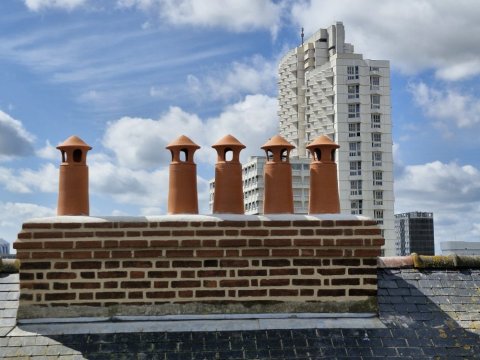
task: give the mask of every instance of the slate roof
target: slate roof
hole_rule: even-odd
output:
[[[369,359],[373,358],[408,359],[480,359],[480,269],[429,270],[408,268],[404,269],[378,269],[379,320],[382,326],[377,328],[323,328],[293,329],[286,326],[281,329],[266,329],[251,331],[233,331],[145,332],[127,333],[116,331],[115,323],[110,324],[112,331],[108,333],[44,335],[26,332],[12,326],[12,311],[18,298],[18,275],[0,277],[0,348],[0,357],[7,359],[222,359]]]

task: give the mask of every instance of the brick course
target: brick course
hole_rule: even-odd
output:
[[[376,259],[384,242],[375,223],[369,220],[335,220],[307,219],[288,221],[259,219],[252,222],[251,215],[242,220],[205,219],[201,217],[187,221],[173,221],[166,216],[158,221],[128,221],[78,222],[67,223],[49,219],[50,223],[25,223],[14,245],[21,263],[20,276],[21,285],[20,308],[38,305],[50,307],[79,305],[102,306],[143,303],[147,304],[196,302],[253,304],[266,301],[306,303],[339,301],[364,301],[376,295]],[[34,279],[45,279],[38,283]]]

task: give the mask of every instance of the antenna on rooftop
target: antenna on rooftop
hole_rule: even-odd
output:
[[[302,26],[301,31],[301,35],[302,47],[304,43],[304,29]]]

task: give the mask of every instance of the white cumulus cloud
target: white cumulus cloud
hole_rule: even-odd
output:
[[[30,10],[34,11],[38,11],[44,9],[51,8],[55,8],[67,10],[71,10],[82,5],[86,4],[88,0],[24,0],[26,5]]]
[[[0,110],[0,160],[7,160],[13,157],[29,155],[33,152],[33,148],[34,136],[25,129],[20,121],[13,118],[8,114]]]

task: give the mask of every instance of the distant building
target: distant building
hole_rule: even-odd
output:
[[[407,212],[409,213],[395,214],[395,230],[397,237],[395,245],[396,256],[403,256],[415,253],[422,255],[435,255],[434,238],[434,232],[433,213],[427,212]]]
[[[3,239],[0,239],[0,258],[10,255],[10,243]]]
[[[480,255],[480,242],[456,241],[445,241],[440,243],[441,250],[443,255],[450,255],[454,254],[459,255]]]
[[[243,174],[242,172],[245,213],[250,215],[263,213],[263,200],[264,190],[263,169],[266,159],[264,156],[254,156],[249,158],[247,162],[242,165]],[[310,159],[303,158],[301,159],[289,159],[292,166],[292,180],[294,207],[294,213],[300,214],[304,214],[308,213],[309,188],[310,163]],[[210,211],[213,207],[213,196],[215,188],[215,183],[212,179],[210,182],[209,191],[210,195],[209,202]]]
[[[287,52],[279,62],[279,106],[280,134],[297,147],[292,152],[293,157],[308,157],[306,146],[320,135],[327,135],[340,146],[337,156],[340,204],[342,213],[361,214],[376,220],[382,229],[385,239],[384,254],[391,257],[395,253],[392,135],[390,89],[390,61],[364,59],[362,54],[354,52],[354,45],[345,42],[345,30],[341,21],[325,29],[320,29],[300,45]]]

